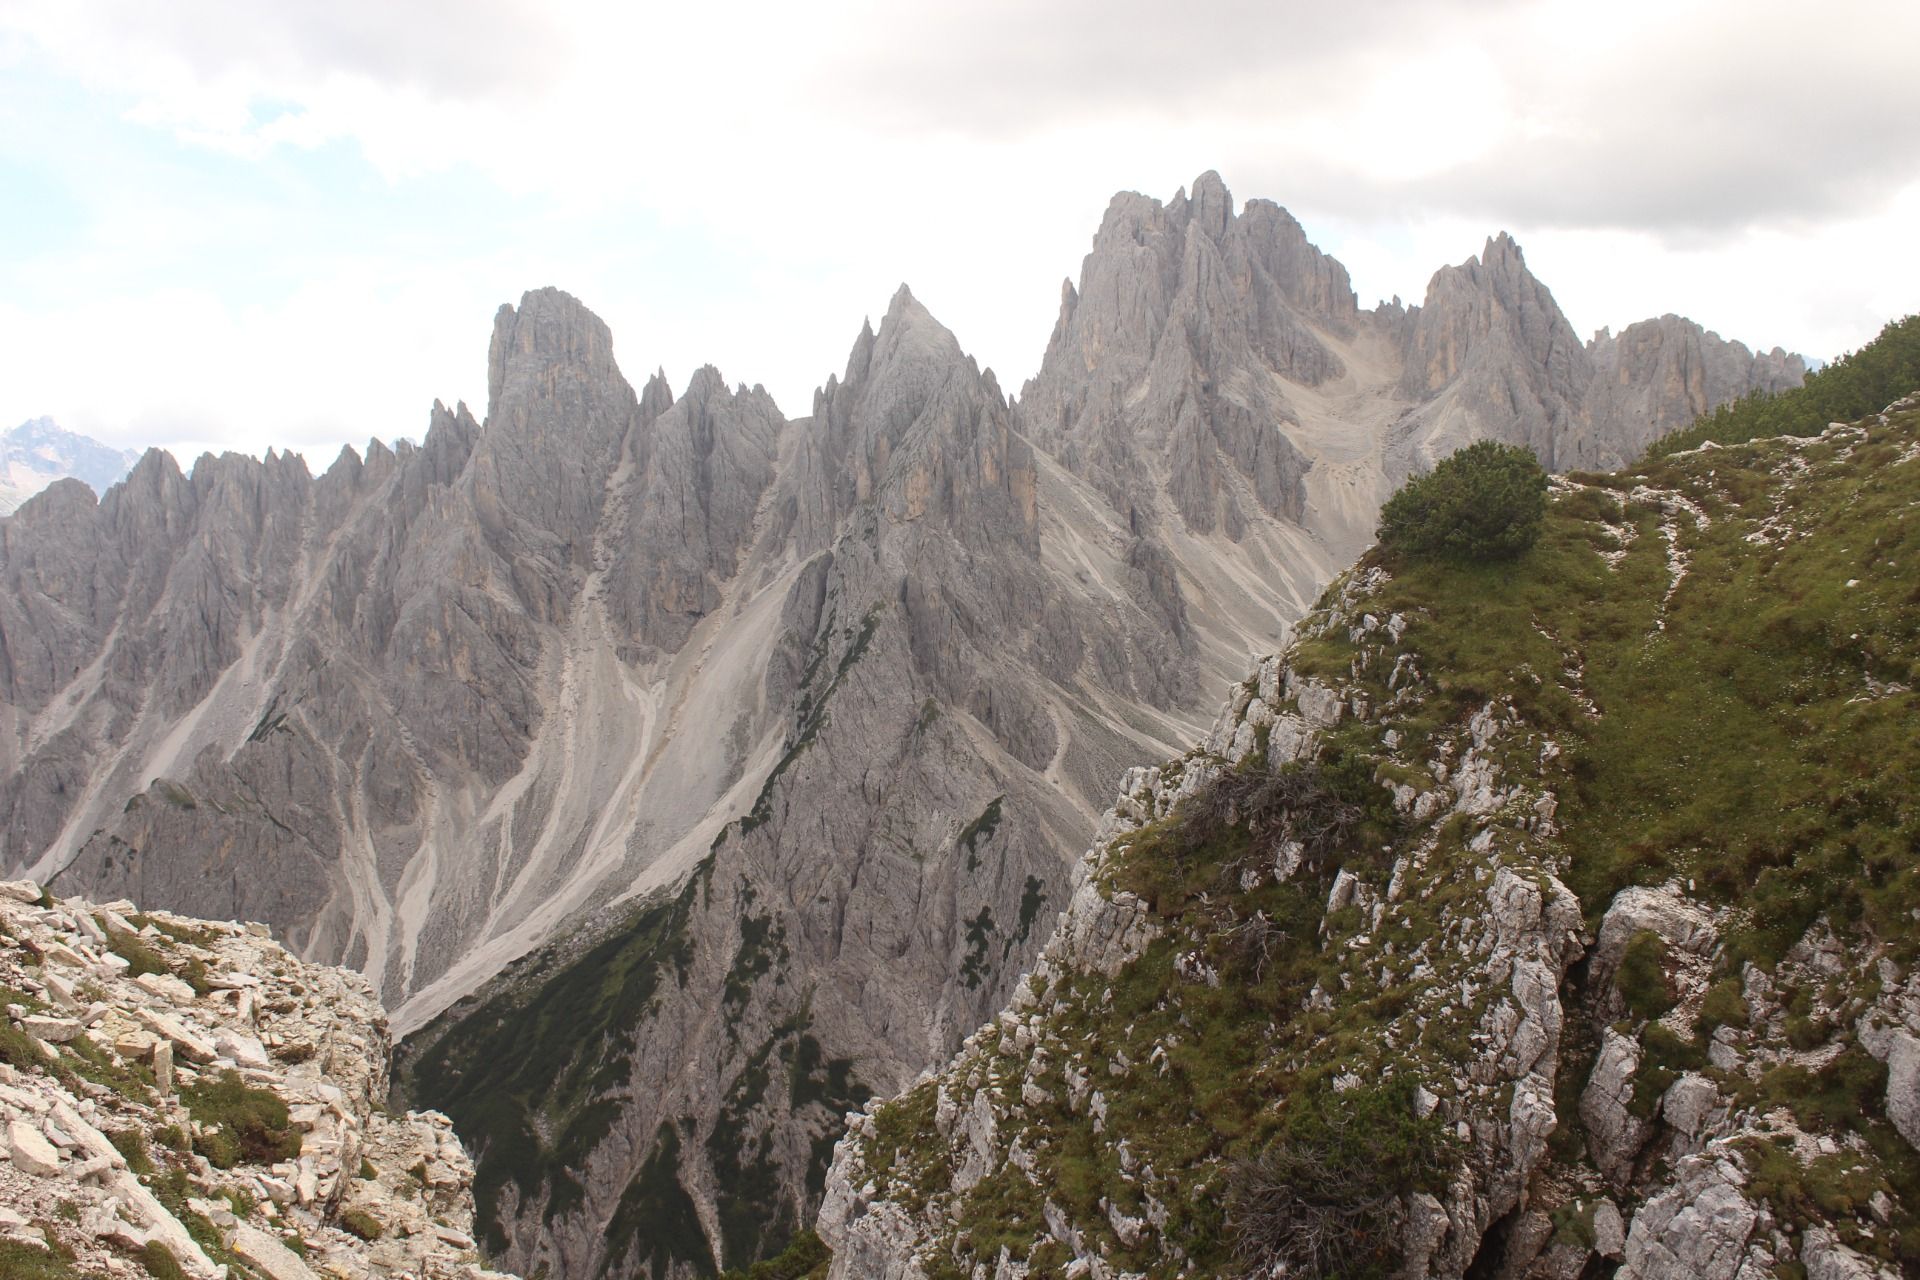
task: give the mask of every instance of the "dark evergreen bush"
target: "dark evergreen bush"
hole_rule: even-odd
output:
[[[1546,505],[1547,476],[1536,458],[1526,449],[1482,440],[1442,460],[1430,473],[1410,479],[1382,508],[1378,537],[1381,546],[1394,555],[1414,559],[1444,557],[1462,560],[1509,559],[1528,550],[1539,537]]]

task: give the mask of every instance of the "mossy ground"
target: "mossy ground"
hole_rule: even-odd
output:
[[[247,1086],[236,1072],[231,1070],[182,1088],[181,1098],[201,1131],[194,1136],[194,1149],[218,1169],[229,1169],[242,1162],[269,1164],[298,1158],[302,1142],[300,1131],[291,1125],[287,1103],[272,1091]]]
[[[1920,414],[1909,412],[1853,435],[1818,441],[1771,440],[1651,462],[1625,475],[1578,478],[1592,483],[1553,502],[1541,544],[1518,561],[1500,565],[1425,564],[1401,568],[1370,605],[1409,618],[1408,638],[1440,694],[1407,729],[1437,728],[1489,699],[1509,699],[1529,722],[1549,727],[1563,747],[1571,785],[1560,793],[1568,881],[1594,916],[1627,884],[1690,878],[1705,895],[1746,909],[1735,955],[1772,962],[1823,912],[1886,937],[1918,940],[1909,913],[1920,904],[1920,870],[1910,855],[1920,834],[1911,781],[1920,775],[1920,694],[1920,462],[1913,449]],[[1301,648],[1301,668],[1350,676],[1348,648],[1335,636]],[[1706,522],[1662,511],[1662,494],[1678,494],[1697,506]],[[1686,572],[1674,585],[1668,534],[1685,558]]]

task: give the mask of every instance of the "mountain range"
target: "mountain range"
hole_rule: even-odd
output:
[[[140,455],[131,450],[116,450],[93,439],[63,429],[46,416],[28,420],[0,436],[0,515],[9,514],[28,498],[63,476],[78,479],[100,494],[127,474]]]
[[[303,957],[357,967],[394,1006],[410,1094],[449,1112],[478,1153],[478,1227],[497,1257],[530,1275],[707,1274],[772,1252],[813,1215],[846,1110],[903,1086],[1002,1006],[1072,895],[1070,872],[1122,772],[1199,740],[1224,696],[1371,540],[1378,505],[1403,479],[1473,439],[1528,445],[1553,469],[1614,467],[1727,398],[1798,384],[1804,363],[1778,350],[1758,355],[1670,315],[1582,344],[1508,236],[1434,275],[1421,305],[1359,308],[1346,273],[1275,203],[1236,204],[1216,174],[1165,202],[1125,193],[1111,203],[1033,379],[1011,398],[904,286],[798,419],[761,391],[702,368],[677,397],[659,373],[635,388],[615,364],[608,327],[567,293],[538,289],[494,317],[485,418],[435,403],[423,442],[346,451],[318,476],[296,455],[202,457],[189,471],[152,450],[105,496],[61,479],[0,524],[0,860],[70,893],[268,923]]]

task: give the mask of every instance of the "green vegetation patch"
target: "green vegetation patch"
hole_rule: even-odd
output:
[[[151,1241],[140,1252],[140,1261],[153,1280],[187,1280],[186,1274],[173,1254],[166,1246],[158,1241]]]
[[[971,873],[981,866],[978,848],[992,840],[1001,823],[1003,796],[996,796],[981,813],[960,832],[956,840],[956,847],[965,849],[967,855],[966,868]]]
[[[79,1036],[62,1046],[53,1065],[54,1073],[59,1076],[81,1078],[110,1089],[130,1101],[150,1103],[154,1096],[154,1080],[148,1064],[126,1061],[102,1048],[86,1036]]]
[[[1435,690],[1398,726],[1414,745],[1491,701],[1511,704],[1520,718],[1553,734],[1564,752],[1553,768],[1515,761],[1556,785],[1567,881],[1595,920],[1620,888],[1682,877],[1710,898],[1747,909],[1729,941],[1733,959],[1771,965],[1821,915],[1895,941],[1903,964],[1916,958],[1910,912],[1920,905],[1920,871],[1909,854],[1920,839],[1909,779],[1920,775],[1920,735],[1912,734],[1920,677],[1920,456],[1920,415],[1906,411],[1849,439],[1759,442],[1645,464],[1624,476],[1591,477],[1548,504],[1537,544],[1502,564],[1437,559],[1403,563],[1368,602],[1370,612],[1407,619],[1404,645]],[[1383,704],[1393,698],[1384,671],[1353,672],[1354,648],[1340,635],[1303,641],[1296,655],[1303,672],[1356,680]]]
[[[798,1227],[796,1206],[783,1194],[773,1148],[777,1113],[766,1105],[776,1049],[790,1054],[797,1027],[790,1025],[780,1028],[751,1054],[729,1085],[705,1147],[718,1183],[715,1203],[723,1255],[728,1262],[745,1262],[761,1258],[773,1241],[787,1239]]]
[[[476,1153],[476,1223],[490,1250],[504,1251],[508,1239],[497,1212],[500,1192],[511,1181],[526,1201],[546,1191],[548,1220],[577,1208],[585,1194],[572,1173],[607,1135],[620,1107],[606,1095],[628,1083],[638,1035],[652,1016],[664,983],[685,980],[693,958],[688,922],[712,869],[711,856],[677,896],[640,907],[605,936],[570,957],[551,945],[509,971],[495,994],[456,1018],[407,1073],[409,1092],[423,1104],[446,1112]]]
[[[185,1227],[189,1235],[212,1262],[230,1267],[232,1275],[245,1275],[247,1268],[227,1246],[223,1235],[207,1217],[193,1210],[188,1203],[189,1199],[199,1196],[199,1192],[182,1169],[171,1168],[145,1180],[157,1200]]]
[[[934,1129],[937,1082],[927,1082],[879,1109],[858,1159],[888,1197],[914,1213],[941,1199],[956,1228],[923,1262],[934,1277],[962,1276],[1005,1251],[1047,1275],[1068,1261],[1045,1242],[1045,1203],[1058,1205],[1117,1270],[1167,1274],[1168,1258],[1185,1258],[1196,1274],[1240,1274],[1255,1257],[1257,1171],[1319,1160],[1348,1174],[1358,1217],[1378,1232],[1352,1258],[1386,1259],[1396,1196],[1444,1175],[1454,1159],[1438,1122],[1419,1118],[1411,1102],[1412,1076],[1384,1084],[1374,1054],[1381,1026],[1412,1014],[1400,985],[1370,978],[1345,988],[1346,945],[1362,928],[1358,910],[1324,914],[1335,869],[1349,864],[1383,871],[1402,830],[1363,729],[1325,734],[1316,757],[1271,768],[1259,756],[1216,777],[1171,815],[1141,829],[1111,850],[1103,876],[1146,901],[1169,932],[1114,978],[1076,974],[1055,989],[1042,1040],[1030,1052],[986,1042],[955,1070],[1022,1106],[1021,1145],[1032,1157],[1032,1178],[1009,1164],[956,1194],[947,1144]],[[1108,1229],[1109,1211],[1144,1217],[1149,1191],[1165,1207],[1167,1225],[1130,1245]],[[1303,866],[1286,882],[1248,872],[1272,867],[1275,848],[1295,840],[1309,851]],[[1472,889],[1467,884],[1434,885],[1422,901],[1439,913]],[[1338,992],[1338,1011],[1299,1013],[1316,989]],[[1335,1092],[1335,1077],[1361,1071],[1379,1091]],[[1435,1037],[1465,1035],[1447,1018],[1424,1020]],[[1024,1087],[1033,1062],[1047,1099],[1041,1102]],[[1244,1232],[1232,1220],[1229,1204],[1241,1206]],[[1101,1093],[1099,1120],[1088,1097]],[[1140,1170],[1159,1171],[1150,1188]]]
[[[381,1239],[385,1233],[385,1229],[379,1220],[363,1209],[350,1208],[340,1213],[339,1224],[342,1229],[364,1241],[371,1242]]]
[[[730,1028],[746,1007],[754,985],[778,966],[784,968],[789,956],[784,930],[770,915],[754,915],[749,912],[742,915],[740,926],[740,942],[724,982],[722,1004],[727,1013]]]
[[[243,1162],[267,1164],[297,1159],[302,1147],[301,1132],[292,1126],[286,1102],[272,1091],[247,1086],[235,1070],[225,1070],[217,1078],[182,1087],[181,1097],[193,1119],[203,1129],[193,1140],[194,1149],[218,1169],[230,1169]]]
[[[1622,955],[1615,981],[1628,1008],[1640,1019],[1658,1019],[1675,1005],[1675,994],[1668,974],[1669,950],[1664,940],[1655,931],[1642,929],[1631,937]]]
[[[1262,1274],[1337,1275],[1362,1280],[1393,1275],[1399,1267],[1406,1195],[1444,1190],[1454,1157],[1444,1123],[1435,1116],[1417,1116],[1413,1080],[1404,1076],[1382,1085],[1357,1087],[1342,1094],[1320,1087],[1290,1101],[1282,1130],[1255,1156],[1236,1161],[1230,1174],[1227,1220],[1236,1255],[1249,1270]]]
[[[967,922],[965,937],[967,952],[963,959],[961,977],[968,989],[977,989],[990,974],[992,967],[989,954],[991,936],[997,932],[990,905],[983,904],[978,914]]]
[[[825,1280],[831,1260],[831,1251],[812,1229],[799,1231],[778,1255],[754,1264],[743,1271],[731,1270],[722,1274],[721,1280]]]
[[[71,1251],[51,1249],[15,1240],[0,1240],[0,1275],[9,1280],[92,1280],[91,1276],[76,1269]]]
[[[695,1204],[678,1177],[681,1153],[680,1136],[671,1122],[659,1125],[650,1155],[623,1193],[607,1229],[607,1250],[598,1274],[604,1277],[613,1267],[631,1262],[646,1268],[654,1275],[666,1275],[676,1265],[688,1266],[698,1277],[713,1277],[718,1273]]]
[[[38,1040],[4,1018],[0,1018],[0,1061],[23,1070],[47,1070],[52,1064],[52,1060]]]
[[[171,969],[160,955],[143,939],[133,933],[121,930],[107,930],[107,945],[110,951],[124,959],[129,964],[128,977],[134,977],[149,974],[161,974],[170,973]]]
[[[105,1136],[127,1161],[128,1168],[139,1177],[151,1176],[155,1171],[144,1131],[137,1129],[109,1131]]]
[[[1013,947],[1025,943],[1031,935],[1032,928],[1047,900],[1047,895],[1043,882],[1036,876],[1030,875],[1025,878],[1019,911],[1018,924],[1015,934],[1004,944],[1003,951],[1009,955]]]
[[[1522,447],[1481,440],[1442,459],[1431,472],[1410,480],[1385,503],[1380,513],[1379,546],[1390,556],[1406,559],[1445,557],[1470,561],[1505,560],[1523,553],[1538,540],[1546,502],[1547,475],[1531,451]]]

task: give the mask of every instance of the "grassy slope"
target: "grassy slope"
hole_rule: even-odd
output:
[[[1751,909],[1735,950],[1741,957],[1773,961],[1825,910],[1888,938],[1906,937],[1920,882],[1912,854],[1920,829],[1911,786],[1920,773],[1915,694],[1875,690],[1920,684],[1920,465],[1913,449],[1920,414],[1910,411],[1859,439],[1767,442],[1654,461],[1624,475],[1577,477],[1591,486],[1559,497],[1543,544],[1516,566],[1425,566],[1396,576],[1375,604],[1419,619],[1409,637],[1447,697],[1429,704],[1430,717],[1458,716],[1492,697],[1511,697],[1529,720],[1550,727],[1565,748],[1573,785],[1561,794],[1569,882],[1595,916],[1621,886],[1692,878],[1704,894]],[[1687,570],[1669,600],[1671,532]],[[1681,494],[1704,518],[1661,511],[1667,493]],[[1623,559],[1610,569],[1599,553],[1625,543]]]
[[[1432,787],[1423,763],[1461,747],[1468,719],[1487,705],[1511,707],[1499,759],[1510,777],[1558,794],[1560,835],[1544,844],[1510,837],[1470,852],[1479,823],[1377,825],[1293,882],[1240,890],[1237,869],[1256,838],[1243,827],[1199,831],[1175,818],[1144,829],[1112,855],[1106,874],[1151,901],[1172,933],[1111,983],[1083,975],[1060,993],[1037,1038],[1045,1100],[1022,1105],[1022,1142],[1035,1159],[1033,1182],[1005,1168],[956,1197],[947,1146],[934,1132],[935,1082],[922,1085],[877,1113],[878,1136],[859,1155],[886,1195],[912,1210],[945,1206],[932,1275],[961,1275],[1006,1247],[1045,1275],[1067,1255],[1040,1238],[1049,1196],[1120,1267],[1156,1275],[1229,1273],[1234,1267],[1223,1208],[1229,1163],[1263,1149],[1342,1072],[1370,1081],[1410,1068],[1445,1095],[1489,992],[1454,1009],[1463,940],[1491,864],[1542,865],[1563,876],[1594,920],[1621,887],[1678,877],[1735,911],[1725,971],[1748,957],[1766,969],[1823,913],[1845,937],[1881,939],[1904,966],[1914,961],[1920,761],[1920,412],[1854,432],[1663,457],[1627,475],[1576,477],[1556,493],[1539,546],[1507,565],[1402,565],[1362,608],[1410,622],[1400,643],[1307,625],[1294,668],[1363,692],[1384,715],[1342,725],[1322,751],[1365,763],[1381,783]],[[1904,1207],[1876,1248],[1920,1255],[1915,1161],[1867,1104],[1873,1064],[1849,1048],[1848,1077],[1719,1081],[1744,1104],[1784,1103],[1813,1131],[1859,1130],[1880,1162],[1850,1169],[1847,1195],[1890,1187]],[[1336,865],[1373,880],[1417,842],[1428,851],[1420,882],[1376,924],[1323,907]],[[1776,1167],[1754,1185],[1792,1222],[1847,1200],[1828,1171]],[[989,1038],[950,1069],[1018,1097],[1033,1054]],[[1565,1050],[1555,1162],[1576,1172],[1584,1159],[1573,1106],[1588,1064],[1574,1035]],[[1171,1252],[1124,1246],[1105,1226],[1108,1203],[1133,1216],[1164,1205]],[[1648,1075],[1704,1066],[1703,1025],[1650,1051]],[[1070,1072],[1088,1068],[1110,1103],[1106,1126],[1061,1100]],[[1258,913],[1283,927],[1273,952],[1257,966],[1232,930]],[[1224,974],[1218,988],[1176,977],[1176,954],[1188,951]],[[1426,674],[1418,698],[1388,689],[1386,677],[1404,657]],[[1109,1063],[1143,1063],[1169,1045],[1165,1067],[1119,1070]],[[1425,1150],[1436,1168],[1450,1160],[1443,1141]],[[1577,1234],[1578,1204],[1561,1213]]]

